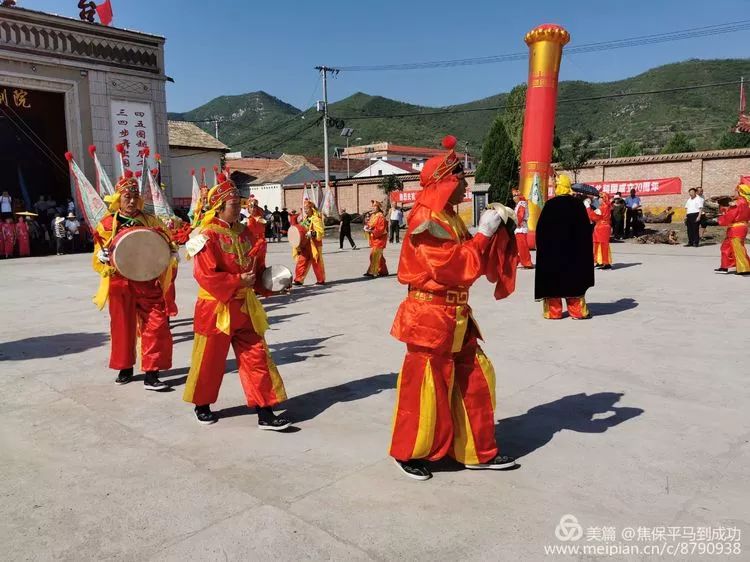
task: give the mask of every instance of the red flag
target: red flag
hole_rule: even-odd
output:
[[[113,13],[112,9],[111,0],[105,0],[105,2],[96,6],[96,10],[99,17],[100,21],[103,25],[108,26],[112,23],[113,17]]]

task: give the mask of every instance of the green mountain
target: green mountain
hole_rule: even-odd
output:
[[[694,60],[657,67],[637,76],[614,82],[598,83],[571,81],[560,83],[556,130],[564,146],[575,134],[590,131],[601,156],[607,156],[610,148],[626,140],[637,141],[646,153],[658,152],[675,132],[685,132],[699,150],[713,148],[721,135],[736,121],[740,88],[734,85],[602,99],[589,99],[616,94],[680,88],[697,85],[736,81],[742,76],[750,76],[750,59],[727,60]],[[480,111],[481,108],[502,106],[506,93],[448,108],[455,110],[468,109],[477,111],[445,115],[433,114],[445,108],[433,108],[404,103],[378,96],[358,93],[329,106],[331,116],[355,129],[355,137],[361,137],[357,144],[386,140],[396,143],[437,147],[442,136],[449,132],[468,142],[470,153],[478,154],[497,110]],[[223,96],[185,114],[170,114],[170,118],[191,120],[220,119],[220,139],[233,149],[248,154],[271,151],[317,155],[322,153],[322,126],[314,124],[320,115],[313,109],[303,112],[263,91],[236,96]],[[344,140],[335,128],[330,131],[330,146],[344,146]],[[410,114],[424,112],[424,116],[379,118],[371,116]],[[199,124],[213,134],[213,123]]]

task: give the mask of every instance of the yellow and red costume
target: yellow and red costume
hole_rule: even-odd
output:
[[[448,202],[460,179],[452,173],[460,164],[452,148],[456,142],[443,142],[450,151],[447,155],[434,157],[426,162],[420,174],[420,183],[423,189],[407,219],[407,234],[403,243],[398,269],[398,280],[409,287],[408,295],[399,308],[391,330],[393,336],[407,345],[407,352],[398,380],[390,455],[401,462],[415,459],[436,460],[448,455],[465,464],[479,464],[493,459],[498,453],[494,430],[495,376],[493,366],[477,343],[481,336],[468,304],[469,288],[484,271],[492,239],[478,233],[472,238],[463,222]]]
[[[321,284],[325,282],[325,268],[323,258],[323,240],[325,233],[324,223],[320,213],[311,201],[306,200],[304,206],[305,210],[312,209],[312,214],[304,218],[300,224],[306,228],[309,233],[314,233],[315,237],[310,237],[309,243],[293,250],[293,256],[296,261],[294,280],[295,283],[303,283],[311,267],[315,275],[317,283]]]
[[[263,211],[257,204],[253,198],[251,198],[252,203],[248,205],[249,216],[247,224],[255,239],[255,244],[252,255],[255,257],[261,271],[265,269],[267,249],[267,241],[265,236],[266,228],[266,222]]]
[[[596,266],[611,266],[612,260],[610,241],[612,231],[611,222],[611,215],[612,209],[608,193],[601,192],[600,197],[600,205],[598,209],[593,209],[587,206],[587,213],[590,220],[594,224],[593,237],[593,251],[594,261]]]
[[[738,193],[736,204],[727,209],[718,219],[719,225],[727,227],[726,236],[721,246],[721,268],[726,269],[736,267],[736,274],[750,274],[750,261],[745,246],[745,239],[748,233],[748,223],[750,219],[750,185],[740,184],[737,189]]]
[[[101,310],[109,301],[111,345],[109,368],[120,370],[132,368],[136,361],[136,339],[139,334],[141,342],[141,367],[145,372],[171,369],[172,359],[172,340],[166,310],[165,292],[169,290],[172,274],[171,267],[159,278],[151,281],[132,281],[120,275],[111,265],[100,262],[97,256],[102,248],[108,248],[115,236],[124,229],[136,226],[143,226],[160,231],[168,238],[161,221],[155,216],[138,211],[134,216],[125,216],[120,211],[120,196],[126,192],[136,195],[140,192],[137,183],[131,172],[127,171],[115,187],[115,193],[110,199],[110,210],[112,214],[108,215],[96,226],[93,268],[101,277],[100,287],[94,301]]]
[[[383,276],[388,276],[388,271],[386,261],[383,253],[388,241],[388,228],[386,220],[379,202],[371,201],[377,210],[371,214],[367,222],[368,232],[368,239],[371,250],[370,255],[370,262],[367,274],[374,277]]]
[[[272,407],[286,399],[283,382],[269,352],[264,336],[268,326],[267,316],[255,293],[262,292],[260,265],[252,253],[257,241],[250,229],[239,221],[230,225],[215,215],[225,201],[239,197],[239,193],[233,183],[221,173],[218,179],[220,183],[209,192],[210,209],[204,216],[200,232],[185,245],[194,262],[194,276],[198,283],[199,289],[194,316],[194,328],[195,336],[190,369],[183,397],[184,401],[206,406],[216,401],[225,371],[225,363],[230,345],[234,348],[237,359],[240,379],[249,406]],[[257,277],[255,288],[243,287],[240,274],[255,272]]]
[[[512,194],[520,199],[515,207],[516,221],[516,227],[514,232],[518,251],[518,260],[520,265],[525,268],[533,268],[532,260],[528,243],[528,220],[529,216],[528,207],[528,202],[525,197],[521,194],[520,190],[514,189]]]

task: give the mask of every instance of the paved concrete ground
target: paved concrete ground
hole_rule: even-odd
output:
[[[85,255],[0,261],[2,316],[0,335],[0,560],[361,560],[542,560],[545,545],[615,544],[586,541],[591,528],[655,526],[735,526],[750,533],[747,354],[748,278],[716,275],[718,246],[693,248],[615,244],[616,269],[597,273],[597,286],[588,294],[593,321],[542,321],[539,305],[532,300],[533,272],[520,270],[516,295],[496,303],[484,279],[476,284],[471,299],[498,374],[497,430],[503,452],[520,456],[521,469],[505,473],[470,472],[446,463],[427,484],[407,480],[396,471],[387,455],[395,382],[404,347],[387,335],[397,306],[405,291],[394,279],[362,280],[368,253],[326,248],[330,286],[298,289],[292,297],[266,300],[272,326],[267,337],[291,397],[286,405],[299,430],[284,435],[257,431],[255,415],[246,411],[236,373],[227,374],[217,406],[223,418],[214,426],[199,426],[181,398],[192,344],[191,318],[196,286],[184,262],[178,281],[179,318],[174,325],[174,369],[166,375],[176,391],[162,394],[144,392],[139,382],[118,388],[106,367],[108,318],[89,302],[98,284]],[[573,514],[586,533],[578,542],[559,542],[554,531],[564,514]],[[269,262],[292,265],[287,246],[271,244]],[[399,246],[388,246],[388,264],[395,270]]]

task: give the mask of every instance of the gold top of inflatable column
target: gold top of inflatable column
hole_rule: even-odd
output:
[[[542,24],[526,34],[525,39],[526,44],[529,45],[542,41],[552,41],[560,44],[564,46],[570,41],[570,36],[569,32],[559,25],[553,24]]]

